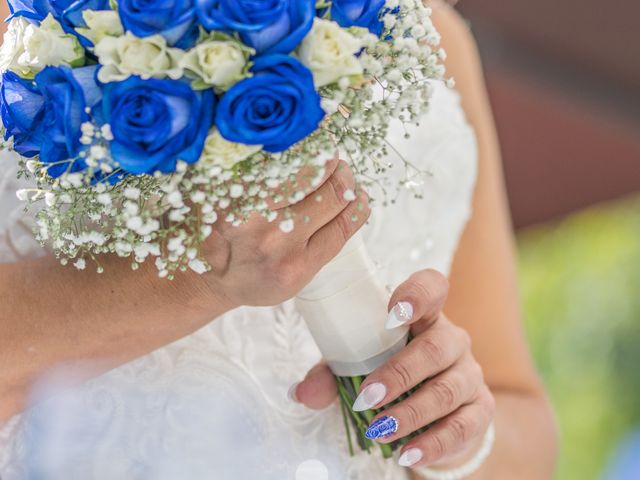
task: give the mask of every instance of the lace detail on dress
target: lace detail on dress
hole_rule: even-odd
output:
[[[260,480],[304,479],[307,466],[320,465],[332,480],[399,480],[407,478],[405,470],[376,454],[349,456],[340,412],[337,405],[319,413],[287,400],[287,392],[321,357],[291,301],[274,308],[240,308],[225,315],[194,334],[81,385],[58,394],[0,427],[0,477],[4,480],[44,479],[51,480],[177,479]],[[389,286],[395,286],[415,270],[428,267],[448,272],[461,233],[469,215],[476,172],[475,138],[461,111],[457,94],[437,83],[430,113],[410,140],[404,140],[402,126],[395,125],[389,140],[404,156],[432,174],[424,186],[425,200],[415,200],[406,194],[391,207],[377,209],[365,233],[372,255],[387,269]],[[31,235],[30,221],[16,197],[15,156],[0,154],[0,262],[20,261],[43,253]]]

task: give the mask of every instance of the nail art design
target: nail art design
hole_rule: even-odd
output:
[[[364,388],[357,397],[352,408],[356,412],[365,411],[371,409],[380,403],[386,395],[386,387],[381,383],[373,383]]]
[[[396,418],[392,416],[383,416],[370,425],[365,433],[365,437],[372,440],[383,438],[385,438],[397,432],[398,428],[398,422]]]
[[[408,302],[398,302],[392,309],[389,313],[386,324],[386,329],[391,329],[396,328],[403,325],[412,320],[414,311],[412,305]]]
[[[417,448],[411,448],[402,453],[398,460],[398,465],[405,467],[409,467],[414,465],[420,461],[423,457],[423,454],[421,450]]]

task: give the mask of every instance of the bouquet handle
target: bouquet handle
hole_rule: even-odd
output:
[[[388,311],[389,294],[380,277],[380,270],[368,253],[361,234],[357,233],[336,257],[324,267],[295,299],[297,309],[304,319],[316,343],[335,376],[350,377],[367,375],[383,364],[394,354],[403,348],[408,340],[409,327],[402,327],[391,330],[385,328]]]

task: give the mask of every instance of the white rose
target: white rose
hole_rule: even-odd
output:
[[[87,27],[85,28],[80,27],[75,29],[77,32],[87,38],[95,45],[101,41],[106,36],[118,37],[124,35],[124,30],[117,12],[112,10],[97,11],[93,10],[84,10],[82,15]]]
[[[74,35],[68,34],[63,30],[61,25],[50,14],[42,21],[40,26],[30,25],[26,28],[24,36],[24,44],[25,52],[21,57],[25,63],[30,65],[35,69],[40,70],[46,66],[50,65],[55,66],[61,65],[80,66],[84,63],[84,50],[78,40]]]
[[[20,17],[12,19],[5,37],[0,54],[0,67],[2,71],[11,70],[23,77],[30,78],[47,66],[68,65],[74,67],[83,65],[85,57],[83,48],[75,36],[64,32],[60,24],[50,14],[41,22],[40,26],[33,24]]]
[[[24,52],[24,33],[26,29],[30,24],[27,20],[22,17],[15,17],[9,22],[7,30],[4,35],[3,42],[0,48],[0,71],[5,72],[11,70],[19,74],[21,73],[18,59]]]
[[[227,170],[232,168],[236,164],[248,158],[252,155],[262,150],[262,146],[258,145],[247,145],[228,141],[214,128],[209,133],[201,156],[200,161],[219,166]]]
[[[95,47],[94,52],[99,57],[99,62],[102,66],[98,72],[98,79],[104,83],[124,80],[132,75],[137,75],[144,79],[168,77],[174,79],[182,78],[182,69],[179,62],[184,52],[176,48],[172,48],[167,45],[165,38],[160,35],[155,35],[143,38],[138,38],[129,31],[125,35],[118,37],[105,36]]]
[[[363,68],[355,54],[359,52],[363,46],[362,41],[334,22],[327,20],[316,18],[312,29],[302,42],[298,50],[298,56],[303,64],[312,71],[316,87],[321,87],[335,82],[343,77],[363,74]]]
[[[249,57],[254,51],[234,41],[218,40],[206,40],[189,50],[180,61],[186,75],[194,79],[194,88],[206,88],[212,86],[222,89],[226,89],[248,76],[246,69]]]

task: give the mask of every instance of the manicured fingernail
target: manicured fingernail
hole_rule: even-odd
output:
[[[409,467],[414,465],[420,461],[423,457],[423,454],[421,450],[417,448],[410,448],[402,453],[398,460],[398,464],[403,467]]]
[[[297,397],[297,387],[299,386],[300,382],[293,384],[289,389],[287,393],[288,398],[292,401],[298,403],[299,403],[299,401]]]
[[[370,425],[365,433],[365,437],[372,440],[378,439],[385,438],[397,432],[398,428],[398,422],[396,418],[392,416],[383,416]]]
[[[379,404],[385,398],[387,390],[385,386],[381,383],[372,383],[362,390],[356,399],[352,408],[354,411],[359,412],[368,410]]]
[[[408,302],[399,302],[393,307],[389,313],[388,318],[386,324],[386,329],[393,329],[403,325],[412,320],[413,316],[413,306]]]

